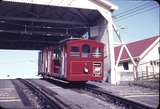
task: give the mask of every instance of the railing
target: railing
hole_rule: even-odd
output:
[[[159,64],[159,60],[154,60],[156,61],[153,61],[142,63],[135,67],[137,68],[134,68],[134,71],[136,75],[136,78],[134,79],[139,80],[144,80],[155,79],[159,79],[160,69]]]

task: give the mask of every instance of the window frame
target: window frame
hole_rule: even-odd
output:
[[[124,70],[129,70],[129,62],[125,61],[127,62],[123,62],[123,66]]]
[[[90,58],[90,54],[91,54],[91,45],[88,44],[84,44],[81,46],[81,58]],[[87,49],[88,49],[88,52],[84,51],[85,50],[84,47],[88,47]],[[89,48],[89,49],[88,48]]]
[[[80,46],[78,46],[72,45],[71,47],[70,45],[70,50],[69,51],[70,57],[78,57],[76,58],[81,57],[81,53]],[[73,46],[74,48],[78,48],[78,50],[80,52],[72,52],[73,48],[72,50]],[[78,54],[73,54],[76,53]]]
[[[93,58],[101,58],[103,54],[102,49],[102,48],[97,46],[93,46],[92,49],[92,50],[91,54]],[[98,53],[97,55],[95,51],[94,53],[94,49],[99,49],[98,52]]]

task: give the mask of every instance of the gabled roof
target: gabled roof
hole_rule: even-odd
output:
[[[157,36],[156,36],[146,39],[133,42],[126,44],[126,45],[130,52],[133,58],[139,58],[142,53],[149,47],[151,46],[152,43],[153,45],[154,40],[155,42],[157,38],[160,37],[159,35]],[[126,60],[130,59],[130,58],[125,49],[124,49],[121,56],[120,60]],[[120,50],[121,46],[116,47],[114,48],[115,56],[115,60],[117,60]]]

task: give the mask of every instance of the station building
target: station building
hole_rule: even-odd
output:
[[[120,58],[119,63],[117,68],[118,78],[120,82],[137,80],[142,80],[155,79],[159,79],[159,70],[160,62],[159,58],[160,54],[160,36],[158,35],[159,36],[154,36],[149,38],[137,41],[126,44],[127,47],[130,52],[130,53],[136,64],[134,67],[134,65],[131,60],[131,59],[128,54],[126,49],[123,49]],[[119,54],[120,54],[121,45],[114,48],[115,56],[115,62],[117,62]]]

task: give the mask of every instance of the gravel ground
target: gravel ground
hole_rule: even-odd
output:
[[[44,80],[35,79],[31,79],[35,82],[39,84],[43,85],[48,88],[52,90],[57,93],[60,97],[66,101],[70,102],[78,106],[82,109],[124,109],[124,107],[115,105],[116,104],[108,103],[107,103],[88,93],[80,92],[76,91],[72,89],[59,86],[56,85],[52,83],[48,82]],[[136,101],[146,104],[155,108],[159,105],[159,90],[155,89],[147,88],[133,85],[129,85],[121,86],[123,85],[115,86],[108,83],[90,82],[87,83],[92,84],[93,84],[106,90],[116,95],[120,96]],[[25,104],[21,102],[21,96],[18,95],[13,84],[12,84],[11,80],[0,80],[0,106],[11,108],[23,108]],[[29,107],[33,107],[37,109],[41,109],[45,108],[42,106],[44,105],[40,99],[29,89],[23,84],[17,80],[14,80],[17,85],[20,86],[20,87],[23,92],[27,97],[32,105]],[[7,95],[9,97],[14,97],[14,102],[1,102],[1,100],[4,100],[5,96],[7,99]],[[30,106],[26,106],[24,107],[28,107]]]
[[[131,82],[131,84],[143,87],[148,88],[154,89],[155,90],[159,90],[159,80],[141,80],[137,81]]]
[[[21,86],[18,88],[22,90],[22,94],[23,92],[31,104],[30,107],[32,107],[36,109],[41,109],[40,102],[37,97],[38,96],[35,96],[31,90],[22,83],[20,81],[16,80],[14,80],[15,83],[19,86]],[[21,96],[21,100],[22,98],[24,96]],[[29,106],[28,105],[28,107],[29,107]]]
[[[11,80],[7,79],[0,79],[0,107],[6,108],[10,108],[13,109],[14,106],[14,109],[19,108],[23,108],[24,106],[15,89],[13,84],[12,84]]]
[[[159,90],[150,88],[143,87],[135,85],[112,85],[108,83],[91,82],[89,82],[87,83],[92,84],[93,84],[106,90],[107,91],[119,96],[121,96],[125,98],[130,99],[134,101],[142,103],[150,106],[154,108],[157,108],[159,104]]]

